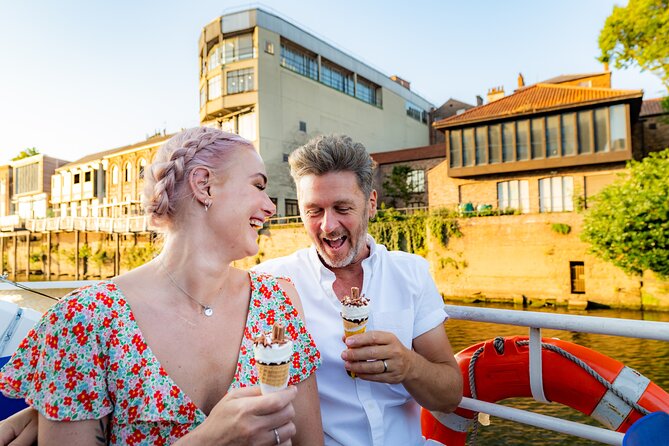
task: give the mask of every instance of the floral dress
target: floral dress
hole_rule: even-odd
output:
[[[66,421],[98,419],[110,414],[110,444],[170,444],[203,422],[206,416],[170,378],[146,343],[122,292],[110,280],[74,291],[51,308],[29,333],[0,373],[0,391],[10,398],[23,398],[48,419]],[[295,345],[288,384],[296,384],[310,376],[320,366],[320,354],[290,300],[273,276],[251,271],[251,293],[249,309],[236,370],[229,389],[257,384],[258,376],[253,355],[252,339],[263,331],[270,331],[275,321],[284,321],[286,333]]]

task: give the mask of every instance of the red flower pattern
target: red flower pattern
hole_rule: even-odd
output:
[[[12,397],[22,397],[30,392],[36,408],[51,419],[72,420],[99,418],[108,414],[112,416],[110,444],[171,444],[201,423],[206,417],[171,379],[148,347],[122,294],[112,282],[102,282],[98,285],[77,290],[64,298],[47,312],[43,319],[21,343],[10,363],[0,374],[0,390]],[[251,340],[261,332],[268,332],[276,319],[285,322],[287,332],[295,344],[289,383],[297,384],[313,373],[320,364],[320,355],[288,297],[273,276],[252,272],[252,293],[247,324],[244,330],[238,362],[230,388],[242,387],[259,383]]]

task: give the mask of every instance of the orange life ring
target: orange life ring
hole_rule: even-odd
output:
[[[581,366],[557,352],[558,348],[579,359],[616,388],[625,398],[650,412],[662,411],[669,412],[669,394],[643,376],[616,360],[590,349],[568,342],[543,337],[542,341],[543,387],[545,396],[550,401],[563,404],[595,418],[608,428],[624,433],[631,425],[644,414],[631,407],[615,395]],[[472,398],[468,376],[470,363],[476,352],[481,349],[475,360],[474,375],[476,399],[488,402],[494,402],[513,397],[532,397],[529,374],[529,349],[527,337],[516,336],[490,340],[468,347],[457,354],[456,358],[464,378],[464,396]],[[459,407],[453,414],[439,414],[440,421],[427,410],[421,410],[421,424],[423,435],[428,439],[434,439],[450,446],[465,445],[468,429],[476,413]]]

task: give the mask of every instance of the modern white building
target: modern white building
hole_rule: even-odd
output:
[[[50,177],[58,167],[69,162],[42,154],[38,154],[11,162],[13,186],[12,191],[12,207],[15,213],[22,219],[43,218],[47,217],[50,206],[51,182]]]
[[[284,19],[261,9],[249,9],[221,16],[204,27],[199,39],[200,95],[200,120],[203,125],[210,125],[234,132],[253,141],[265,161],[270,178],[268,193],[276,202],[278,215],[297,215],[295,190],[289,175],[287,159],[290,152],[318,134],[343,133],[363,143],[371,153],[428,145],[431,103],[410,90],[409,83],[395,76],[391,78],[341,50]]]

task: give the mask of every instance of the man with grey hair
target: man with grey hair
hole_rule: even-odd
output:
[[[425,444],[420,432],[419,405],[433,411],[450,412],[456,408],[462,396],[462,377],[443,326],[446,316],[441,297],[430,275],[428,261],[416,255],[388,250],[367,234],[368,221],[376,214],[377,193],[373,188],[373,163],[364,146],[345,136],[319,136],[293,152],[289,158],[291,173],[296,185],[301,218],[313,245],[286,257],[270,260],[258,265],[257,269],[292,279],[302,299],[308,326],[322,355],[322,366],[317,373],[317,377],[326,445],[403,445]],[[344,339],[339,302],[356,286],[369,299],[371,308],[366,332]]]

